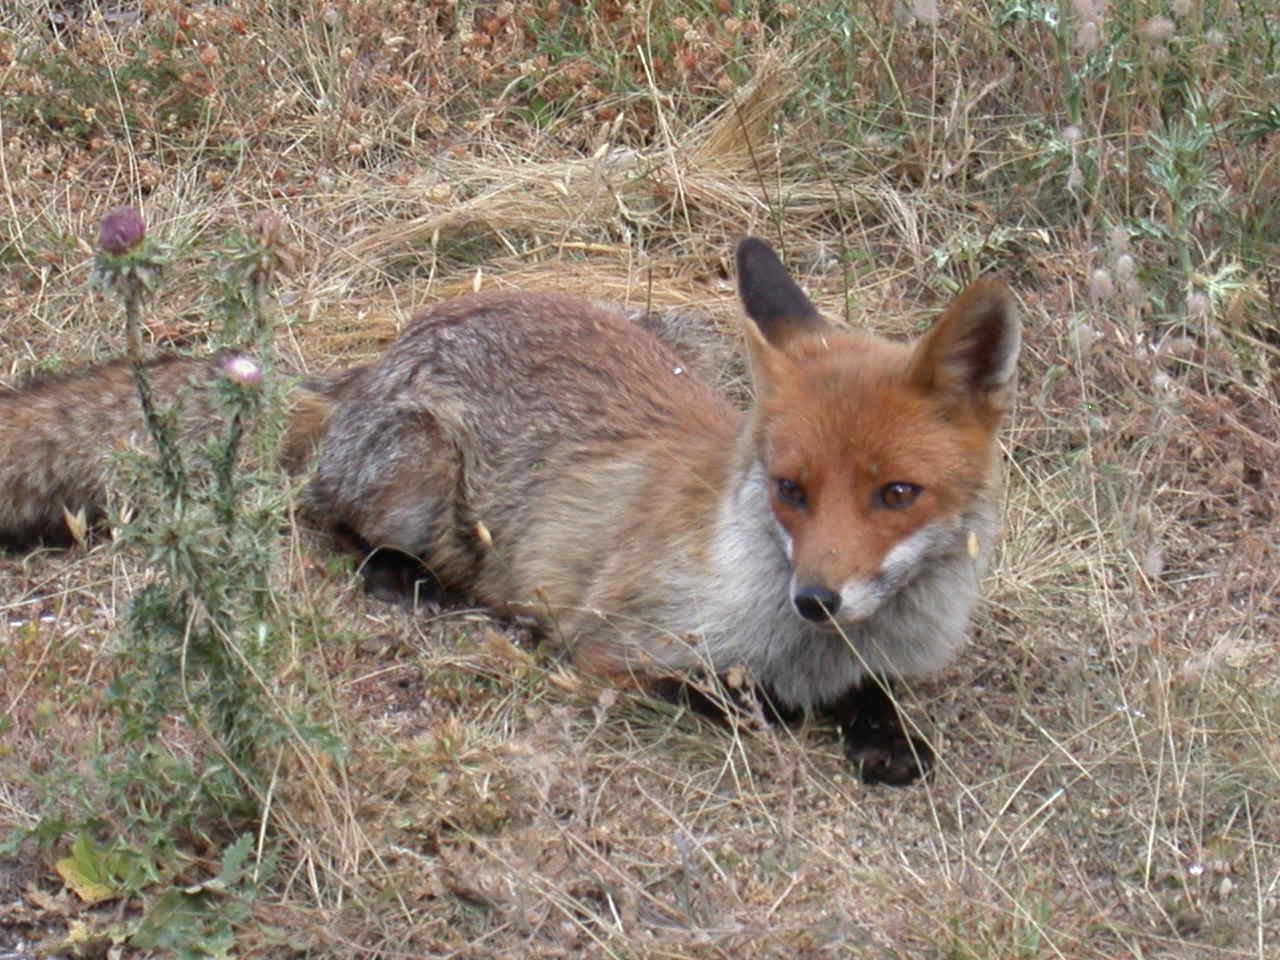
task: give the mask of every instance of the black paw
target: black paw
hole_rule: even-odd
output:
[[[870,785],[883,784],[894,786],[906,786],[927,775],[934,765],[934,753],[931,747],[920,738],[907,735],[901,731],[877,731],[872,737],[859,732],[856,724],[845,728],[846,755],[858,769],[863,782]]]
[[[745,715],[745,704],[740,692],[730,688],[721,681],[710,679],[705,675],[700,673],[690,676],[663,676],[651,680],[648,685],[649,693],[659,699],[683,707],[700,716],[722,723],[729,723],[733,718]]]
[[[907,732],[883,681],[868,678],[864,683],[821,711],[837,722],[845,741],[846,754],[859,771],[864,783],[905,786],[928,774],[934,765],[935,753],[924,740]],[[721,722],[759,718],[770,724],[790,724],[802,719],[802,711],[784,708],[768,688],[760,686],[738,687],[723,680],[696,674],[688,677],[662,677],[649,682],[648,691],[658,698],[683,706],[696,714]]]
[[[935,762],[935,752],[925,741],[909,734],[905,728],[894,704],[882,682],[870,677],[864,684],[844,697],[833,711],[837,716],[845,741],[846,755],[859,770],[862,779],[866,784],[908,785],[928,774]]]
[[[372,552],[364,560],[360,567],[364,588],[367,594],[377,599],[411,609],[423,606],[438,606],[445,601],[444,591],[438,579],[415,558],[395,550],[381,549]]]

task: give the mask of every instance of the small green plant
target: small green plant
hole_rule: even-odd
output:
[[[129,59],[120,67],[107,68],[99,57],[84,57],[85,49],[65,49],[52,45],[35,46],[23,52],[20,62],[25,71],[41,79],[40,87],[32,91],[15,91],[11,106],[21,115],[31,118],[64,135],[85,140],[102,133],[139,128],[148,122],[140,104],[154,102],[164,103],[161,124],[169,130],[189,130],[198,125],[205,114],[206,99],[213,91],[200,75],[200,62],[170,36],[154,34],[148,47],[129,45]],[[147,100],[131,98],[126,102],[118,98],[118,90],[146,90]]]
[[[205,882],[180,888],[174,887],[165,892],[147,913],[130,938],[131,945],[142,950],[173,950],[179,957],[226,956],[234,945],[236,925],[246,919],[258,885],[264,877],[263,864],[253,860],[253,835],[245,833],[224,849],[218,874]]]

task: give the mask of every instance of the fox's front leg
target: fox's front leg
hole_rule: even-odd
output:
[[[934,765],[935,753],[928,743],[908,732],[890,694],[887,679],[867,676],[861,685],[851,690],[828,708],[827,712],[838,722],[845,741],[846,754],[859,770],[864,783],[906,786],[927,774]]]
[[[866,784],[909,785],[928,773],[934,764],[934,751],[922,738],[911,736],[905,728],[883,681],[870,677],[835,703],[821,711],[838,723],[845,742],[846,754]],[[718,685],[704,677],[685,678],[663,677],[649,682],[647,692],[661,699],[684,706],[699,715],[721,722],[730,722],[732,714],[744,717],[756,712],[769,724],[792,724],[803,718],[803,711],[782,707],[767,688],[738,689],[719,678],[720,696],[707,692],[710,685]]]
[[[781,707],[767,688],[756,685],[736,685],[724,676],[712,677],[699,673],[688,677],[663,676],[652,679],[646,684],[645,691],[650,695],[670,703],[685,707],[694,713],[720,723],[730,724],[734,719],[758,718],[771,725],[796,723],[803,718],[803,711]]]

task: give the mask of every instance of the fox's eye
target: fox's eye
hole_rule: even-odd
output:
[[[805,490],[798,482],[785,478],[777,478],[775,481],[778,498],[783,502],[793,507],[802,508],[806,506],[807,498]]]
[[[877,492],[877,498],[881,506],[890,509],[903,509],[914,503],[922,491],[922,487],[914,483],[896,482],[881,487]]]

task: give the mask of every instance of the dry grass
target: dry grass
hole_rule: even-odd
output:
[[[204,340],[211,295],[202,277],[228,231],[273,207],[306,256],[278,292],[284,356],[299,369],[324,368],[375,355],[419,305],[479,287],[541,287],[680,311],[714,336],[707,363],[724,373],[735,320],[729,252],[747,230],[774,240],[828,315],[897,335],[917,330],[952,288],[981,271],[1003,270],[1026,310],[1021,399],[1009,428],[1006,532],[967,654],[905,700],[941,751],[931,782],[902,792],[861,787],[826,730],[714,730],[664,707],[593,688],[528,639],[472,610],[413,615],[360,596],[348,571],[317,548],[282,538],[277,602],[292,628],[280,675],[265,682],[279,706],[328,720],[345,746],[328,754],[295,737],[280,751],[255,846],[262,885],[238,894],[233,955],[442,956],[1272,957],[1280,947],[1280,543],[1275,524],[1280,457],[1278,20],[1263,2],[1008,4],[830,4],[316,3],[38,3],[0,14],[0,302],[5,380],[122,353],[118,308],[88,291],[90,242],[106,209],[135,202],[180,258],[154,312],[192,350]],[[75,935],[102,952],[168,889],[215,875],[226,836],[207,826],[154,854],[157,877],[138,894],[91,909],[62,886],[53,867],[79,828],[151,851],[99,761],[115,741],[104,691],[130,599],[149,576],[142,558],[99,544],[87,551],[0,556],[0,825],[34,834],[0,858],[0,949],[20,934],[52,950]],[[201,742],[175,721],[162,749],[199,755]],[[1110,54],[1089,54],[1091,16]]]

